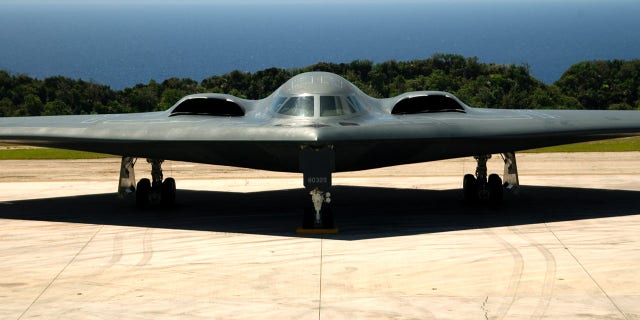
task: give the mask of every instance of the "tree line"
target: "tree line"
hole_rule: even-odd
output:
[[[479,62],[477,58],[451,54],[436,54],[427,59],[407,61],[389,61],[377,63],[367,60],[356,60],[349,63],[318,63],[304,68],[290,69],[270,68],[252,73],[235,71],[222,75],[208,77],[200,82],[187,78],[169,78],[160,83],[153,80],[146,84],[140,84],[121,90],[113,90],[107,85],[59,76],[37,79],[21,74],[16,75],[0,70],[0,116],[22,116],[141,112],[165,110],[187,94],[206,92],[228,93],[242,98],[257,99],[266,97],[292,76],[307,71],[327,71],[341,75],[368,94],[375,97],[391,97],[407,91],[430,90],[450,91],[471,106],[500,108],[529,109],[640,109],[640,60],[610,60],[581,62],[571,66],[554,84],[546,85],[532,76],[527,65],[507,65]]]

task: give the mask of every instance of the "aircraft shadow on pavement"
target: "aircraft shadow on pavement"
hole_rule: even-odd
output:
[[[337,235],[321,235],[326,238],[348,240],[379,238],[512,225],[518,225],[633,215],[640,213],[640,191],[609,190],[554,187],[522,186],[520,196],[508,194],[503,205],[497,208],[481,205],[471,206],[464,203],[460,189],[440,190],[397,189],[377,187],[337,186],[333,188],[333,208],[336,224],[340,231]],[[0,202],[0,218],[11,219],[129,226],[286,236],[301,236],[294,233],[301,221],[303,207],[310,202],[307,192],[303,189],[283,190],[245,193],[206,191],[178,190],[178,201],[172,209],[158,207],[139,211],[132,200],[118,200],[115,194],[104,194],[6,202]]]

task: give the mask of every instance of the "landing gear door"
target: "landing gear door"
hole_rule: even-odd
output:
[[[134,167],[136,159],[132,157],[123,156],[121,162],[120,176],[118,189],[118,193],[121,198],[124,198],[131,194],[135,192],[136,185]]]
[[[505,185],[508,190],[512,190],[513,192],[517,193],[519,188],[519,181],[516,160],[515,152],[507,152],[503,154],[504,164],[505,162],[504,169],[504,173],[503,178]]]
[[[335,154],[333,146],[314,147],[308,146],[304,146],[300,153],[300,168],[303,174],[304,186],[308,189],[313,189],[317,188],[320,190],[326,191],[330,188],[332,183],[331,179],[331,175],[335,168]]]

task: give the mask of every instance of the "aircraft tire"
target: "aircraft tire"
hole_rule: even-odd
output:
[[[488,179],[489,197],[489,205],[498,205],[502,203],[503,197],[503,190],[502,179],[496,174],[491,174]]]
[[[334,227],[334,217],[332,209],[330,205],[327,204],[326,203],[321,212],[322,216],[322,227],[326,229],[333,229]]]
[[[305,229],[313,229],[314,227],[315,213],[313,208],[307,207],[304,211],[303,215],[302,228]]]
[[[463,184],[464,198],[465,202],[470,203],[475,203],[478,199],[477,185],[477,181],[475,177],[471,174],[466,174],[463,179]]]
[[[138,207],[138,208],[143,209],[147,208],[149,205],[149,194],[151,190],[151,184],[149,179],[145,178],[143,178],[137,183],[136,190],[136,203]]]
[[[164,206],[171,206],[174,204],[176,196],[176,184],[174,179],[172,178],[167,178],[163,181],[161,189],[161,204]]]

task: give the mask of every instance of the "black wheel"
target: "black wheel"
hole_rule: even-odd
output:
[[[148,207],[149,205],[149,195],[151,188],[151,183],[149,179],[144,178],[140,180],[137,184],[136,189],[136,203],[139,208],[143,209]]]
[[[315,211],[313,208],[307,207],[304,211],[302,224],[302,228],[305,229],[313,229],[314,227],[315,215]]]
[[[466,174],[463,179],[463,184],[464,198],[467,203],[473,203],[477,201],[478,199],[477,185],[477,181],[475,177],[471,174]]]
[[[322,223],[322,228],[327,229],[333,229],[334,227],[334,217],[332,209],[330,205],[326,203],[321,211]]]
[[[491,174],[488,179],[489,197],[489,204],[494,205],[498,205],[502,203],[503,197],[503,188],[502,179],[496,174]]]
[[[161,204],[165,206],[170,206],[174,204],[176,196],[176,184],[174,179],[172,178],[168,178],[163,181],[161,188]]]

